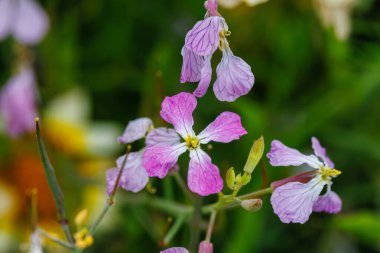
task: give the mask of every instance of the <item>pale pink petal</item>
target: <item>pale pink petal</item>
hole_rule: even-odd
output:
[[[183,57],[183,63],[181,72],[180,81],[181,83],[190,82],[196,82],[200,81],[201,77],[201,72],[204,65],[204,60],[202,56],[196,54],[192,51],[188,49],[184,46],[182,49],[181,54]]]
[[[154,177],[164,178],[167,174],[169,170],[175,166],[179,156],[187,150],[187,146],[183,143],[175,145],[170,145],[166,144],[154,146],[150,146],[145,149],[143,156],[143,165],[147,172],[149,176]]]
[[[211,16],[217,16],[219,15],[218,10],[218,0],[207,0],[204,5],[207,11],[208,11]]]
[[[312,145],[315,155],[316,155],[322,159],[328,167],[333,168],[334,168],[334,164],[327,155],[326,150],[326,149],[322,147],[319,141],[316,137],[312,137]]]
[[[195,136],[194,132],[192,128],[194,122],[193,119],[192,114],[197,104],[197,100],[192,94],[183,92],[178,94],[171,97],[166,97],[162,103],[162,108],[160,114],[163,119],[167,122],[173,125],[177,132],[185,139],[188,135]]]
[[[170,128],[161,127],[159,128],[155,128],[154,130],[150,131],[146,138],[145,142],[147,146],[152,146],[164,144],[173,145],[179,144],[180,142],[180,138],[178,134],[175,130]]]
[[[151,119],[147,118],[138,118],[138,119],[130,121],[129,122],[122,136],[118,137],[118,141],[125,144],[134,142],[135,141],[144,138],[145,134],[152,128],[153,128],[153,123]]]
[[[225,101],[232,102],[241,96],[246,94],[250,91],[253,86],[254,82],[254,76],[249,65],[244,61],[240,58],[233,55],[229,48],[223,50],[223,57],[216,70],[217,74],[217,78],[214,85],[213,89],[216,96],[220,101]]]
[[[326,212],[332,214],[338,213],[341,211],[342,207],[342,202],[340,198],[335,192],[331,191],[328,192],[328,193],[322,196],[319,196],[318,200],[315,203],[313,207],[313,211],[316,212]]]
[[[207,91],[211,81],[212,74],[211,59],[211,55],[209,56],[205,56],[204,59],[204,64],[202,69],[201,70],[201,78],[197,88],[194,92],[193,94],[197,97],[203,97]]]
[[[312,167],[317,169],[324,165],[319,161],[317,157],[313,155],[308,156],[301,153],[297,150],[286,146],[278,140],[274,140],[271,144],[271,148],[269,153],[266,155],[269,159],[272,166],[298,166],[305,163]]]
[[[0,0],[0,40],[2,40],[9,35],[10,30],[11,32],[12,21],[12,17],[14,17],[15,9],[14,0]]]
[[[133,152],[128,155],[126,163],[119,182],[119,187],[120,187],[128,191],[137,192],[141,191],[145,187],[148,182],[149,177],[145,169],[142,164],[143,150],[138,152]],[[125,159],[125,155],[118,158],[116,162],[117,164],[117,168],[110,169],[106,171],[107,185],[107,193],[109,196],[112,192],[117,179],[119,173]]]
[[[316,177],[306,184],[301,183],[297,182],[292,182],[284,185],[274,190],[271,197],[271,203],[274,211],[278,216],[283,223],[289,223],[291,222],[304,224],[308,219],[313,210],[313,205],[317,200],[319,195],[323,188],[326,183],[320,177]]]
[[[6,129],[9,135],[13,137],[17,137],[23,133],[34,130],[35,126],[35,118],[37,115],[37,92],[33,70],[27,67],[22,69],[20,73],[9,80],[0,92],[0,113],[4,119]]]
[[[198,253],[213,253],[213,244],[210,242],[206,241],[202,241],[199,246]]]
[[[202,196],[206,196],[208,195],[217,193],[221,191],[223,187],[223,181],[220,175],[218,167],[211,162],[211,158],[202,150],[199,148],[194,150],[190,151],[190,161],[188,173],[188,186],[191,191],[196,193]]]
[[[219,45],[219,41],[221,28],[221,23],[225,20],[221,17],[217,16],[212,16],[196,23],[194,27],[187,33],[185,40],[185,46],[190,50],[199,55],[204,56],[213,54]]]
[[[32,45],[38,43],[44,36],[48,29],[49,23],[48,17],[40,5],[34,0],[22,0],[18,2],[17,14],[14,18],[13,34],[19,41],[23,43]]]
[[[188,253],[190,252],[186,249],[182,247],[173,247],[168,249],[167,249],[163,251],[160,251],[160,253]]]
[[[239,139],[243,135],[247,134],[247,132],[242,125],[240,116],[235,113],[231,112],[223,112],[197,136],[200,141],[200,143],[205,144],[211,141],[226,143]]]

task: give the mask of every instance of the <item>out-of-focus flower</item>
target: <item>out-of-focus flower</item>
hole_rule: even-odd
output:
[[[173,247],[168,249],[167,249],[163,251],[160,251],[160,253],[188,253],[190,252],[186,249],[182,247]]]
[[[86,228],[84,228],[74,234],[76,248],[77,247],[81,249],[84,249],[92,245],[94,241],[92,236],[90,235],[88,229]]]
[[[205,241],[205,240],[201,242],[199,246],[198,253],[213,253],[213,244],[211,242],[207,241]]]
[[[49,21],[47,15],[41,7],[36,1],[32,0],[0,0],[0,40],[2,40],[9,35],[13,35],[18,41],[24,44],[33,45],[38,43],[44,36],[48,29],[49,25]]]
[[[34,73],[30,67],[23,67],[20,72],[9,80],[0,92],[0,113],[4,119],[6,131],[11,137],[17,137],[26,132],[33,131],[35,126],[34,120],[37,115],[37,94]]]
[[[31,234],[30,239],[30,246],[29,253],[43,253],[43,251],[41,243],[41,238],[39,233],[38,230],[36,230]]]
[[[222,7],[227,8],[234,8],[241,4],[242,3],[244,3],[251,7],[253,6],[267,2],[269,1],[267,0],[219,0],[219,3]]]
[[[205,4],[207,12],[204,20],[198,21],[195,25],[187,34],[185,40],[185,44],[182,50],[183,62],[180,81],[181,83],[190,82],[199,82],[198,88],[194,91],[194,95],[201,98],[206,93],[210,83],[212,74],[211,59],[214,52],[219,48],[223,54],[222,60],[217,67],[217,77],[213,89],[216,96],[220,101],[226,101],[230,102],[234,101],[239,97],[248,93],[254,85],[254,78],[250,66],[240,58],[234,55],[231,50],[228,42],[226,38],[230,33],[227,25],[223,17],[221,17],[217,10],[217,0],[207,0]]]
[[[211,157],[200,148],[200,144],[206,144],[212,141],[227,143],[238,139],[247,133],[241,123],[241,119],[237,114],[230,112],[223,112],[197,136],[193,130],[193,121],[192,114],[197,104],[196,98],[191,94],[183,92],[171,97],[166,97],[162,104],[162,108],[160,114],[163,119],[174,126],[175,130],[185,141],[180,143],[179,138],[171,143],[161,143],[154,146],[148,146],[145,150],[143,157],[143,164],[149,175],[161,178],[165,177],[170,169],[176,164],[179,156],[187,150],[190,152],[190,159],[188,175],[188,186],[190,190],[202,196],[204,196],[220,192],[223,186],[223,181],[220,176],[218,167],[211,162]],[[154,129],[151,134],[156,134]]]
[[[324,26],[328,28],[329,27],[333,27],[335,32],[336,37],[341,40],[346,40],[350,34],[351,28],[351,21],[350,14],[353,8],[356,4],[358,0],[314,0],[316,10],[321,19]]]
[[[272,166],[298,166],[305,163],[316,170],[290,178],[295,181],[287,180],[272,184],[273,192],[271,197],[271,201],[274,211],[279,217],[282,222],[287,223],[305,223],[312,212],[320,212],[335,213],[340,212],[342,204],[341,200],[335,192],[331,191],[332,179],[342,173],[334,168],[334,164],[326,154],[326,150],[322,147],[317,139],[313,136],[312,141],[312,145],[315,155],[305,155],[294,149],[288,147],[276,140],[272,142],[271,149],[267,155]],[[327,191],[323,196],[319,196],[326,184],[327,186]]]

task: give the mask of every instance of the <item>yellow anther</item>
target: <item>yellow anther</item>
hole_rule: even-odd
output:
[[[335,177],[341,174],[341,171],[340,171],[336,169],[332,169],[328,167],[322,167],[321,170],[321,174],[322,176],[325,180],[329,178],[330,177]]]
[[[189,134],[185,139],[186,145],[190,150],[196,149],[197,148],[199,144],[199,140],[195,137],[191,137]]]

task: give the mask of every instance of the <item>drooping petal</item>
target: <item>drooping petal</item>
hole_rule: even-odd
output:
[[[195,136],[194,132],[192,128],[194,122],[193,119],[192,114],[197,104],[196,98],[190,93],[183,92],[176,95],[170,97],[166,97],[162,103],[162,108],[160,112],[161,117],[167,122],[173,125],[177,132],[185,139],[188,135]]]
[[[326,150],[326,149],[322,147],[319,141],[316,137],[312,137],[312,147],[314,151],[315,155],[316,155],[322,159],[326,164],[328,167],[333,168],[334,168],[334,164],[327,155]]]
[[[333,191],[329,191],[328,193],[322,196],[319,196],[318,200],[314,203],[313,210],[315,212],[326,212],[332,214],[338,213],[341,211],[342,207],[342,201],[338,195],[334,192]]]
[[[15,2],[12,0],[0,0],[0,40],[2,40],[9,35],[9,33],[11,29],[12,23],[12,18],[14,15],[14,10],[15,6],[12,5],[12,1]]]
[[[188,253],[190,252],[186,249],[182,247],[173,247],[168,249],[167,249],[163,251],[160,251],[160,253]]]
[[[223,57],[216,70],[217,74],[217,78],[213,87],[214,92],[217,98],[221,101],[225,101],[232,102],[241,96],[246,95],[250,91],[253,86],[254,82],[254,76],[249,65],[243,60],[240,57],[234,56],[230,49],[226,48],[223,52]]]
[[[220,175],[218,167],[211,162],[211,158],[202,150],[199,148],[194,150],[190,151],[190,161],[188,173],[188,186],[191,191],[196,193],[202,196],[206,196],[208,195],[217,193],[221,191],[223,187],[223,181]]]
[[[204,60],[202,56],[198,55],[184,46],[182,49],[181,54],[183,57],[183,61],[181,73],[180,80],[181,83],[190,82],[196,82],[200,81],[201,77],[201,72],[204,65]]]
[[[147,172],[149,176],[154,177],[164,178],[167,174],[169,170],[175,166],[179,156],[187,150],[185,143],[179,143],[181,144],[173,145],[164,144],[162,145],[150,146],[145,149],[143,156],[143,165]]]
[[[298,166],[305,163],[314,168],[319,168],[324,165],[319,161],[317,157],[313,155],[308,156],[301,153],[297,150],[286,146],[281,142],[277,140],[273,140],[271,144],[271,148],[269,153],[266,155],[269,159],[272,166]]]
[[[18,10],[14,20],[13,33],[17,40],[23,43],[32,45],[38,43],[44,36],[48,29],[49,25],[49,21],[47,15],[39,4],[33,0],[23,0],[18,2]]]
[[[198,136],[200,143],[205,144],[211,141],[226,143],[239,139],[241,136],[247,134],[247,132],[242,125],[240,116],[235,113],[226,111],[222,113],[210,124],[201,132]]]
[[[188,49],[201,56],[212,55],[219,46],[220,33],[221,27],[221,23],[224,19],[218,16],[212,16],[196,23],[194,27],[187,33],[185,40],[185,45]]]
[[[152,146],[166,144],[171,145],[175,145],[180,143],[180,138],[178,134],[175,130],[170,128],[161,127],[159,128],[155,128],[154,130],[150,131],[146,138],[145,142],[147,146]]]
[[[151,119],[147,118],[143,117],[145,118],[140,118],[130,121],[129,122],[122,136],[118,137],[118,141],[125,144],[134,142],[135,141],[143,138],[148,131],[152,128],[153,128],[153,123]]]
[[[137,192],[141,191],[145,187],[148,182],[149,177],[145,169],[142,164],[143,150],[137,152],[132,152],[128,155],[127,160],[119,182],[119,187],[123,188],[123,189],[128,191]],[[112,192],[117,179],[119,173],[125,159],[125,155],[118,158],[116,162],[117,164],[117,168],[110,169],[106,171],[107,185],[107,193],[109,196]]]
[[[211,81],[212,74],[211,59],[211,55],[204,57],[204,62],[203,67],[201,70],[201,78],[197,88],[194,92],[193,94],[197,97],[203,97],[207,91]]]
[[[313,205],[317,200],[319,195],[323,188],[326,183],[319,177],[317,177],[305,184],[297,182],[292,182],[284,185],[274,190],[271,197],[271,203],[274,211],[278,216],[283,223],[289,223],[291,222],[304,224],[308,219],[313,210]]]
[[[22,69],[20,73],[9,80],[0,92],[0,113],[4,118],[6,130],[11,137],[16,137],[25,132],[33,131],[35,127],[35,118],[37,115],[37,93],[33,70],[27,67]]]

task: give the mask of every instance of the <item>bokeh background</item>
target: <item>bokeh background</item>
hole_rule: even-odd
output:
[[[283,1],[271,0],[265,3],[253,6],[235,0],[236,4],[220,6],[220,12],[225,18],[232,33],[229,39],[232,50],[252,67],[256,82],[250,93],[233,103],[218,102],[211,90],[199,101],[194,115],[196,132],[201,130],[222,111],[229,110],[239,113],[249,134],[238,141],[228,144],[214,144],[211,154],[214,163],[220,167],[223,176],[229,165],[241,170],[254,138],[264,135],[268,152],[271,140],[277,139],[306,153],[311,153],[311,136],[318,137],[339,170],[344,173],[334,181],[333,188],[343,199],[343,211],[337,215],[313,214],[307,224],[282,224],[272,210],[268,197],[263,197],[264,208],[256,213],[249,213],[240,208],[222,213],[218,217],[213,238],[215,253],[289,252],[380,252],[380,2],[373,0],[289,0]],[[65,195],[68,216],[71,220],[81,208],[88,208],[91,222],[99,212],[105,200],[105,171],[114,165],[114,159],[124,151],[116,140],[129,120],[142,116],[152,117],[157,127],[165,125],[158,115],[163,97],[183,91],[193,91],[196,84],[178,84],[182,61],[180,53],[186,33],[205,13],[202,0],[161,1],[102,0],[78,1],[40,0],[50,19],[50,29],[40,44],[28,48],[33,55],[39,93],[39,113],[43,135]],[[30,189],[38,188],[38,222],[44,229],[61,236],[51,195],[46,185],[33,132],[14,139],[2,131],[0,137],[0,253],[27,252],[30,229]],[[169,215],[134,200],[142,196],[153,196],[148,190],[136,195],[119,191],[116,203],[95,236],[95,244],[85,252],[157,252],[162,248],[159,243],[168,226]],[[9,37],[0,42],[0,87],[12,76],[19,46],[15,40]],[[156,196],[183,202],[183,197],[172,177],[162,180],[151,180],[151,186],[157,189]],[[265,158],[270,179],[275,180],[297,173],[295,168],[271,168]],[[188,246],[190,237],[190,227],[186,223],[169,246]],[[251,184],[243,192],[253,191],[261,186],[260,170],[255,170]],[[67,252],[45,240],[46,252]],[[320,13],[331,15],[336,21],[335,25],[326,25]],[[182,157],[180,164],[183,176],[187,171],[187,157]],[[215,201],[215,195],[201,200],[205,203]],[[212,61],[215,67],[220,57],[218,52]],[[141,147],[143,143],[137,143],[134,149]]]

